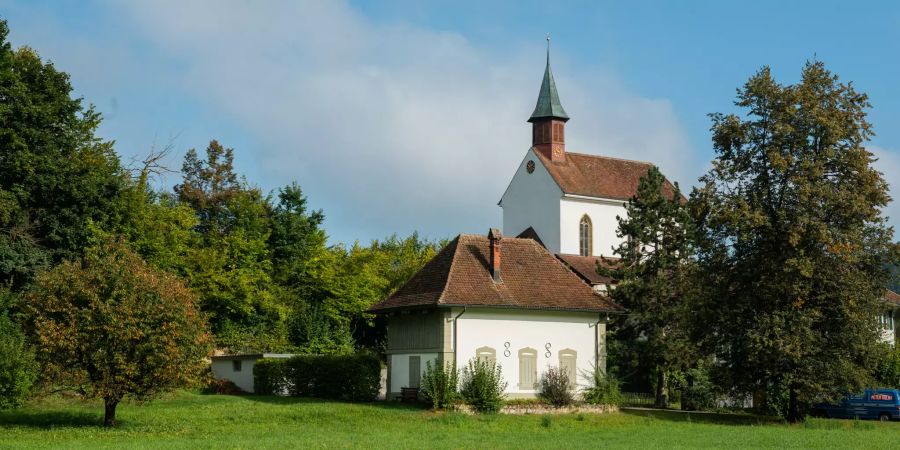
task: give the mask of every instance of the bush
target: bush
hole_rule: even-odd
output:
[[[622,403],[624,398],[620,389],[620,381],[611,375],[605,375],[601,372],[595,371],[593,375],[593,385],[583,391],[584,402],[593,404],[618,405]]]
[[[256,361],[253,368],[254,382],[254,393],[260,395],[283,395],[288,392],[288,380],[287,359],[261,359]]]
[[[247,394],[243,390],[231,381],[223,379],[214,380],[208,384],[204,390],[204,393],[222,395],[238,395]]]
[[[8,317],[6,313],[0,310],[0,409],[15,408],[20,406],[28,396],[37,377],[37,368],[33,354],[27,346],[21,329]]]
[[[464,399],[477,413],[494,413],[499,411],[503,404],[504,394],[507,384],[503,379],[501,367],[495,363],[473,358],[468,363],[467,367],[463,369],[461,394]]]
[[[878,386],[893,388],[900,388],[900,346],[895,346],[884,353],[877,365],[874,375]]]
[[[557,407],[568,406],[574,402],[574,394],[571,388],[568,374],[563,370],[557,367],[549,367],[547,371],[542,376],[539,385],[539,398],[548,403]]]
[[[381,362],[375,355],[360,354],[339,356],[302,355],[286,359],[273,359],[257,361],[254,370],[255,391],[260,394],[269,395],[286,393],[292,396],[311,397],[352,401],[370,401],[375,399],[380,388]]]
[[[688,370],[685,373],[685,379],[681,401],[683,410],[706,410],[713,409],[717,406],[717,402],[720,397],[720,391],[711,380],[708,372],[705,368],[701,367]]]
[[[459,398],[458,387],[458,372],[453,364],[449,364],[443,365],[443,368],[439,367],[432,367],[430,361],[426,363],[426,370],[421,381],[421,391],[426,400],[431,403],[434,409],[455,409],[455,401]]]

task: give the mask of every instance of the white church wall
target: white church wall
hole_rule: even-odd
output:
[[[618,225],[617,216],[627,217],[626,210],[622,201],[606,200],[566,196],[559,201],[560,217],[560,248],[559,253],[570,254],[579,254],[579,227],[582,216],[587,214],[591,221],[593,229],[593,256],[613,256],[613,248],[618,246],[622,240],[615,235]]]
[[[537,389],[522,389],[519,384],[519,351],[528,348],[536,350],[537,381],[549,366],[560,366],[560,351],[568,349],[576,351],[577,383],[580,389],[591,384],[596,355],[598,314],[594,313],[492,309],[469,309],[457,321],[457,364],[461,370],[470,359],[474,358],[478,349],[488,346],[494,350],[497,363],[501,365],[503,374],[508,384],[506,393],[511,397],[530,397],[536,395]]]
[[[531,148],[521,162],[501,200],[503,215],[503,232],[505,236],[515,237],[530,226],[534,228],[544,244],[553,253],[559,252],[560,244],[560,212],[558,206],[562,191]],[[529,174],[527,170],[528,161],[534,161],[534,171]]]

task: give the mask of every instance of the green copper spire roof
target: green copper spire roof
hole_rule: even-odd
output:
[[[569,118],[561,104],[549,62],[549,48],[550,38],[548,34],[547,41],[547,61],[544,75],[535,109],[528,121],[532,123],[535,119],[544,118],[558,118],[567,121]]]

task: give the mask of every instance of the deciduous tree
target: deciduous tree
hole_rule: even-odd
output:
[[[696,307],[698,332],[716,355],[728,384],[745,393],[775,387],[787,391],[787,419],[800,421],[803,404],[861,389],[869,380],[878,346],[876,317],[887,279],[886,266],[895,259],[890,230],[880,212],[889,200],[886,181],[872,166],[874,157],[864,146],[873,133],[866,116],[870,106],[866,95],[843,83],[819,61],[805,65],[800,82],[793,85],[779,84],[765,67],[739,89],[736,104],[746,114],[712,114],[713,143],[717,156],[693,197],[700,226],[699,253],[706,293]]]
[[[121,241],[111,241],[87,251],[83,258],[74,262],[65,262],[38,275],[32,289],[26,294],[23,309],[44,375],[57,385],[70,387],[90,398],[103,398],[105,406],[104,425],[115,426],[117,404],[125,398],[148,400],[166,391],[189,384],[196,380],[211,342],[203,315],[198,310],[195,297],[185,285],[172,275],[153,268],[142,260]]]

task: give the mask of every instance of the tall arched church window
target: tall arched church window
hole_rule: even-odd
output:
[[[592,224],[590,219],[586,214],[580,219],[579,232],[579,254],[582,256],[592,256]]]

